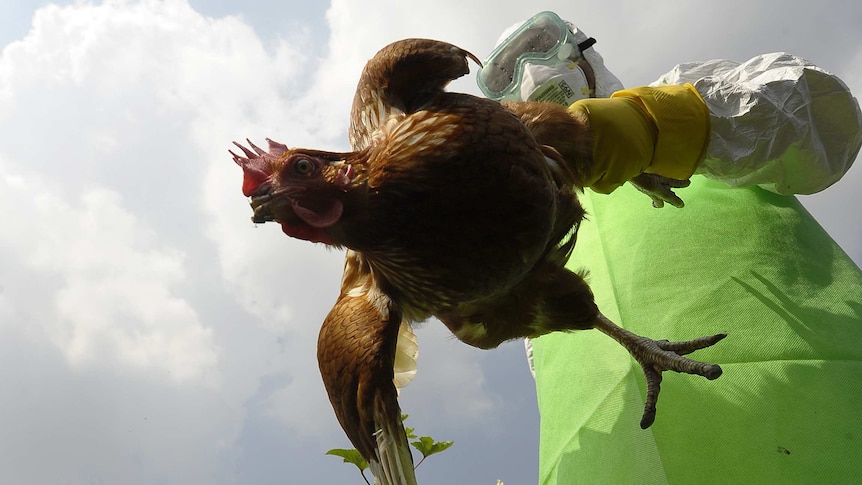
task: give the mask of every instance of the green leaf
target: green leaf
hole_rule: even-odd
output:
[[[405,432],[408,440],[412,439],[416,439],[417,437],[414,432],[414,428],[409,427],[405,427]]]
[[[433,438],[426,436],[421,436],[418,441],[411,442],[410,444],[420,452],[424,458],[443,451],[447,449],[453,445],[454,441],[446,441],[436,442]]]
[[[345,463],[353,463],[361,472],[368,468],[368,464],[356,449],[331,449],[325,454],[341,457]]]

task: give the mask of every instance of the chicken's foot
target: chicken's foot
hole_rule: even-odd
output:
[[[625,347],[632,356],[642,367],[647,385],[647,391],[644,411],[640,425],[644,430],[653,424],[656,414],[656,407],[663,371],[667,370],[703,376],[710,380],[717,379],[723,372],[719,365],[696,361],[681,356],[711,346],[727,336],[723,333],[681,342],[671,342],[667,340],[655,340],[635,334],[620,327],[600,313],[594,328],[611,337]]]

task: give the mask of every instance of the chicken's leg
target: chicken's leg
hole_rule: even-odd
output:
[[[594,328],[613,338],[627,349],[632,356],[642,367],[647,385],[647,391],[644,411],[640,425],[644,430],[653,424],[656,414],[656,407],[663,371],[667,370],[703,376],[710,380],[716,379],[723,373],[719,365],[700,362],[683,357],[683,355],[711,346],[727,336],[723,333],[682,342],[670,342],[666,340],[655,340],[635,334],[620,327],[600,313]]]

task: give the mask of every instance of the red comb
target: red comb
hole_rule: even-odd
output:
[[[238,155],[229,149],[235,163],[242,167],[244,174],[242,189],[243,193],[246,197],[252,196],[258,189],[259,187],[269,179],[272,173],[272,163],[280,158],[288,148],[287,146],[271,140],[267,138],[269,153],[266,152],[247,139],[250,149],[234,141],[234,145],[241,149],[245,156]]]

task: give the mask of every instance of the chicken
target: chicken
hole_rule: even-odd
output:
[[[294,148],[267,139],[268,149],[237,144],[243,154],[230,153],[244,171],[243,194],[251,198],[254,222],[278,221],[287,236],[347,249],[340,295],[321,327],[317,349],[320,372],[339,423],[382,484],[416,484],[410,450],[402,424],[392,372],[401,325],[437,317],[464,343],[487,350],[512,339],[538,336],[555,331],[598,329],[621,343],[643,367],[648,387],[642,428],[652,424],[663,369],[716,378],[721,374],[720,366],[687,359],[681,355],[715,344],[724,334],[682,342],[655,341],[621,329],[599,312],[584,276],[564,268],[585,213],[576,197],[589,166],[588,134],[582,123],[552,105],[531,103],[502,104],[489,100],[443,90],[448,82],[469,72],[467,58],[479,61],[467,51],[440,41],[409,39],[386,46],[368,62],[360,78],[352,108],[349,136],[353,151],[340,153]]]

